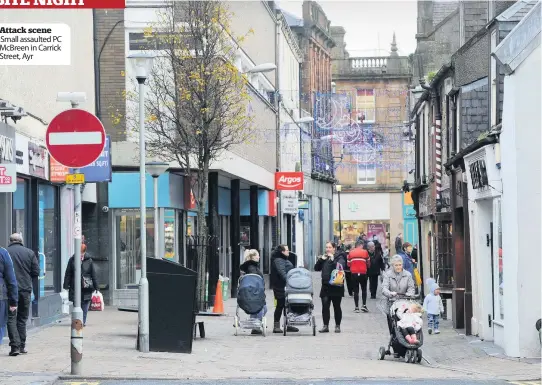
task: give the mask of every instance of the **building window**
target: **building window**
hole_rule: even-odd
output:
[[[376,149],[371,148],[367,146],[359,152],[356,156],[358,164],[357,167],[357,184],[376,184],[376,161],[377,153]]]
[[[24,244],[29,246],[29,222],[27,219],[28,210],[26,210],[28,206],[27,204],[29,183],[28,180],[21,178],[17,178],[17,190],[12,194],[13,204],[13,215],[12,232],[22,234]]]
[[[38,191],[39,198],[38,203],[38,211],[39,256],[40,268],[41,274],[45,277],[40,282],[40,289],[41,295],[59,292],[60,273],[60,258],[58,226],[59,220],[57,202],[58,201],[57,194],[58,190],[56,186],[45,184],[39,184]]]
[[[375,122],[375,106],[376,102],[374,89],[357,89],[356,98],[356,118],[358,122]]]
[[[497,63],[495,58],[492,55],[490,59],[491,63],[491,69],[490,67],[491,75],[491,84],[490,82],[491,89],[491,93],[490,97],[491,103],[491,110],[490,114],[491,118],[491,128],[497,124],[497,89],[498,84],[497,67]],[[492,51],[496,48],[497,44],[497,32],[495,29],[491,34],[491,49]]]
[[[168,49],[168,41],[166,33],[157,33],[153,32],[152,34],[148,35],[142,32],[130,32],[128,37],[129,39],[129,50],[132,51],[160,50],[164,50]],[[196,45],[195,39],[186,34],[186,44],[189,49],[194,49]]]
[[[452,223],[448,221],[444,221],[442,222],[437,222],[437,244],[435,270],[436,281],[444,288],[453,288],[454,281],[453,274],[453,254],[452,231]]]

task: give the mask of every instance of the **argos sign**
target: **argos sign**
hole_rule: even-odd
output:
[[[303,172],[275,172],[275,189],[278,190],[298,191],[302,191],[304,187],[304,176]]]

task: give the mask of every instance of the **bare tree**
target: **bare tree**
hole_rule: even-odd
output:
[[[250,98],[246,77],[240,73],[234,63],[241,43],[253,30],[242,36],[234,36],[230,29],[231,14],[223,2],[213,0],[209,1],[189,1],[173,2],[158,12],[159,21],[145,31],[145,44],[151,44],[157,55],[146,93],[147,152],[151,155],[167,161],[176,162],[187,171],[197,206],[197,232],[199,239],[207,239],[208,235],[205,210],[208,199],[208,177],[211,163],[220,159],[221,154],[233,146],[251,140],[253,118],[248,109]],[[205,293],[207,247],[198,249],[198,303],[202,304]],[[137,114],[127,114],[127,127],[137,129],[137,124],[128,120],[137,118]],[[126,100],[137,99],[137,94],[126,92]]]

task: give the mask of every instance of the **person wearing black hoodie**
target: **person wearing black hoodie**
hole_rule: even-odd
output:
[[[271,286],[273,290],[276,304],[274,315],[274,324],[273,333],[283,333],[280,327],[280,320],[285,307],[285,293],[287,272],[294,268],[293,264],[289,260],[289,249],[287,245],[280,245],[272,252],[271,259],[271,272],[270,276]],[[296,328],[288,325],[287,332],[295,332],[300,331]]]
[[[250,249],[245,251],[244,255],[245,261],[240,267],[241,275],[251,274],[258,275],[263,278],[264,278],[259,266],[260,258],[259,252],[255,249]],[[262,320],[262,318],[266,315],[267,311],[267,307],[266,304],[258,314],[251,314],[250,318]],[[252,332],[253,335],[259,335],[263,332],[259,329],[253,329]]]
[[[340,333],[340,326],[342,319],[341,301],[344,296],[344,286],[336,286],[330,285],[331,273],[336,269],[338,264],[342,265],[343,271],[347,263],[344,251],[337,250],[336,244],[329,241],[326,245],[326,254],[318,258],[314,268],[315,271],[321,271],[322,285],[320,295],[322,303],[322,309],[323,327],[319,333],[329,333],[330,311],[331,304],[333,304],[335,323],[335,332]]]
[[[368,242],[368,250],[370,261],[369,267],[367,273],[369,279],[369,283],[371,299],[376,299],[377,292],[379,279],[381,272],[385,271],[385,266],[382,253],[382,249],[378,241]]]

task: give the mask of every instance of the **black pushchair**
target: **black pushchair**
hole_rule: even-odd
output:
[[[418,344],[411,344],[406,340],[397,324],[399,320],[397,313],[400,305],[408,306],[408,304],[415,301],[417,297],[398,295],[391,299],[386,298],[381,301],[381,311],[386,314],[390,336],[387,348],[382,345],[379,349],[379,359],[383,361],[386,355],[393,355],[397,358],[404,358],[406,363],[420,363],[422,360],[422,352],[421,347],[423,344],[423,332],[421,328],[416,334],[418,340]]]
[[[246,274],[240,277],[239,282],[237,298],[237,304],[236,313],[234,319],[235,335],[239,335],[239,329],[261,330],[261,333],[265,338],[267,325],[265,314],[263,314],[264,308],[266,304],[265,287],[264,279],[260,275],[254,274]],[[245,319],[240,318],[240,309],[244,311],[249,317]]]

